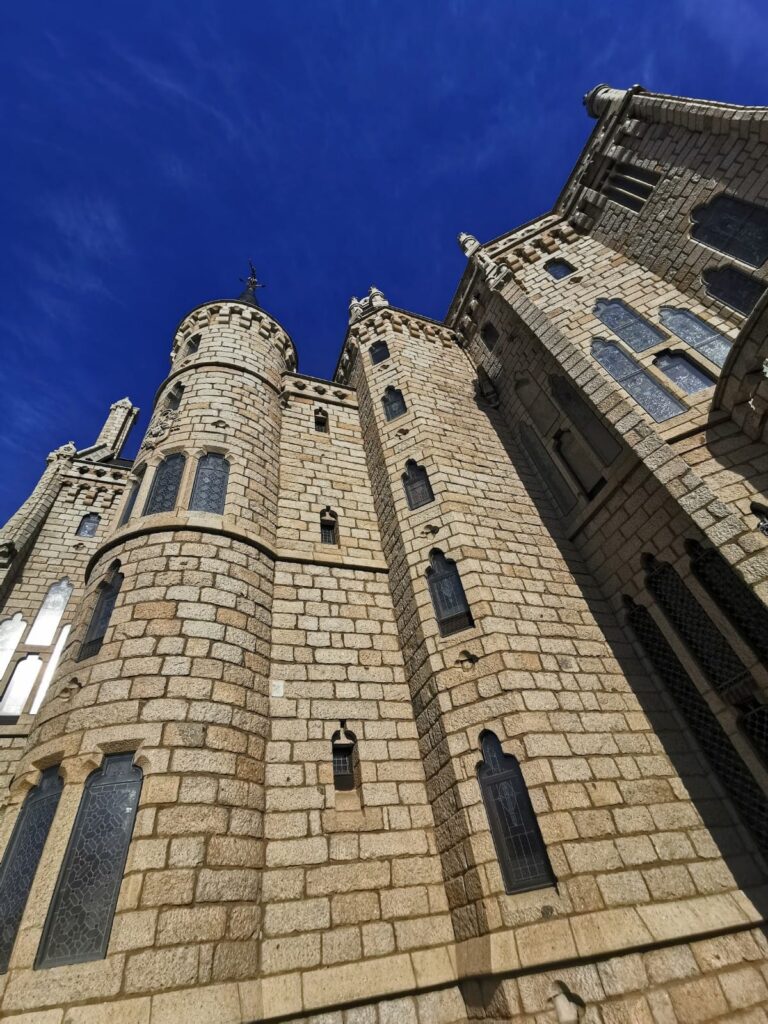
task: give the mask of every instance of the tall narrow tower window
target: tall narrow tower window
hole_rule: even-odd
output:
[[[666,335],[621,300],[598,299],[593,309],[594,315],[633,350],[639,352],[646,350],[666,340]]]
[[[549,379],[551,391],[558,403],[604,465],[610,465],[621,452],[621,445],[568,380],[561,375],[551,375]]]
[[[36,646],[47,646],[52,643],[62,617],[73,591],[73,586],[67,576],[52,585],[49,589],[44,599],[25,642],[29,645]]]
[[[441,636],[447,636],[473,626],[474,622],[455,561],[446,558],[442,551],[435,549],[430,553],[430,565],[426,572],[426,576],[435,613]]]
[[[174,510],[178,492],[186,461],[185,456],[179,452],[167,457],[157,468],[144,509],[144,515],[155,514]]]
[[[414,510],[433,501],[434,495],[426,468],[418,464],[413,460],[407,460],[406,465],[406,470],[402,477],[407,502],[410,509]]]
[[[668,329],[716,365],[722,367],[732,347],[730,339],[713,328],[705,321],[689,311],[670,307],[661,307],[660,320]]]
[[[588,499],[593,498],[605,484],[605,479],[589,451],[583,444],[577,435],[568,429],[558,431],[555,437],[555,449],[577,483],[580,489]]]
[[[355,773],[355,763],[357,738],[354,733],[346,728],[346,722],[342,720],[340,729],[335,731],[331,740],[334,788],[338,791],[349,791],[355,789],[356,784]]]
[[[691,213],[692,226],[691,237],[717,250],[754,267],[760,267],[768,258],[768,208],[731,196],[720,194],[707,203],[697,207]]]
[[[120,753],[106,756],[101,767],[87,779],[43,932],[35,967],[45,968],[103,958],[106,954],[114,913],[134,824],[142,782],[142,770],[133,764],[133,753]]]
[[[370,347],[369,351],[372,364],[378,364],[384,361],[390,357],[390,352],[386,341],[380,339],[373,342]]]
[[[506,893],[523,892],[555,885],[556,881],[522,773],[516,758],[503,752],[500,742],[492,731],[484,731],[481,735],[482,760],[476,770]]]
[[[388,421],[393,420],[404,414],[407,408],[402,391],[389,385],[385,390],[382,401],[385,417]]]
[[[1,681],[27,625],[26,621],[22,617],[20,612],[0,622],[0,679]]]
[[[594,339],[591,348],[592,354],[603,367],[642,408],[658,423],[676,416],[685,411],[686,407],[670,393],[630,356],[622,351],[616,344],[600,339]]]
[[[185,351],[185,357],[188,357],[197,353],[200,347],[201,335],[202,334],[198,333],[194,335],[187,341]]]
[[[120,564],[117,560],[110,568],[107,578],[99,585],[97,599],[87,631],[77,659],[79,661],[94,656],[100,649],[103,643],[124,577],[119,571]]]
[[[329,433],[329,419],[327,411],[324,409],[316,409],[314,413],[314,427],[316,432],[325,433],[325,434]]]
[[[81,520],[76,532],[76,536],[92,537],[96,534],[100,521],[100,516],[96,513],[87,513]]]
[[[124,525],[131,517],[142,482],[146,467],[143,466],[137,471],[136,476],[131,485],[130,493],[121,513],[118,526]]]
[[[480,328],[480,336],[485,346],[489,351],[493,350],[499,338],[499,333],[496,327],[492,323],[487,322]]]
[[[714,298],[744,315],[748,316],[764,293],[766,287],[763,281],[757,279],[732,266],[722,266],[708,269],[704,271],[702,276],[707,293]]]
[[[199,458],[190,503],[190,510],[222,514],[225,508],[229,471],[229,463],[223,455],[209,452]]]
[[[536,431],[527,423],[521,422],[518,429],[521,443],[531,465],[550,495],[558,511],[563,515],[567,514],[575,507],[577,500],[576,496],[568,484]]]
[[[18,718],[22,713],[42,666],[42,659],[39,655],[31,654],[18,661],[16,665],[0,702],[0,719],[7,718]]]
[[[44,770],[38,784],[28,792],[16,822],[0,868],[0,974],[6,973],[21,920],[62,791],[62,782],[57,765]]]
[[[713,378],[683,353],[671,351],[663,351],[653,358],[653,364],[680,388],[688,394],[694,394],[713,386],[717,383]]]
[[[165,399],[165,409],[168,411],[176,411],[180,406],[183,395],[184,387],[181,383],[176,383],[168,393]]]
[[[329,545],[338,545],[339,541],[338,526],[338,518],[337,513],[327,506],[320,514],[320,535],[321,543]]]

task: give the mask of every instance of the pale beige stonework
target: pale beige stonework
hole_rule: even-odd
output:
[[[598,126],[552,212],[483,246],[462,235],[469,260],[444,324],[394,307],[376,290],[356,301],[333,382],[298,374],[294,345],[281,325],[246,297],[205,303],[183,318],[174,336],[171,365],[134,464],[119,454],[136,412],[127,399],[115,404],[94,446],[53,452],[37,490],[0,534],[2,619],[20,613],[29,626],[51,584],[67,576],[75,589],[60,622],[72,631],[41,707],[0,724],[1,850],[6,847],[25,796],[47,766],[60,765],[64,788],[0,988],[3,1019],[20,1024],[226,1024],[265,1020],[312,1024],[551,1024],[564,1020],[609,1024],[768,1020],[767,878],[758,829],[734,807],[728,790],[626,622],[626,597],[647,608],[725,734],[746,778],[768,795],[768,773],[732,702],[723,699],[647,591],[642,555],[672,563],[742,663],[754,702],[767,701],[768,668],[692,571],[686,541],[717,549],[747,590],[768,598],[768,544],[749,505],[768,501],[767,302],[747,318],[707,295],[701,271],[734,261],[690,238],[690,210],[723,190],[768,206],[768,111],[598,87],[586,99]],[[107,754],[129,750],[144,774],[139,807],[105,959],[35,971],[37,949],[86,779]],[[699,360],[718,384],[689,397],[666,381],[686,411],[658,425],[593,360],[590,342],[611,334],[592,312],[597,299],[621,299],[658,326],[662,306],[690,310],[734,342],[725,368]],[[506,893],[476,775],[483,729],[492,729],[521,766],[558,886]],[[457,562],[474,625],[444,638],[438,628],[425,574],[434,548]],[[607,160],[633,162],[662,176],[639,214],[610,201],[600,188]],[[210,451],[225,456],[231,467],[223,514],[188,511],[199,458]],[[99,587],[117,565],[125,579],[100,652],[78,661]],[[162,459],[178,452],[187,458],[174,510],[146,516],[143,509]],[[535,432],[574,500],[566,515],[520,436],[520,424]],[[335,789],[330,742],[343,727],[357,736],[354,791]],[[401,478],[410,459],[427,468],[435,501],[409,510]],[[596,426],[581,434],[553,389],[553,377],[568,381]],[[407,412],[388,422],[381,401],[388,386],[402,390]],[[637,357],[661,381],[652,359],[663,349],[689,350],[680,339],[667,339]],[[54,649],[29,646],[24,633],[3,679],[30,652],[48,661]],[[337,516],[337,544],[321,543],[320,521],[330,508]],[[102,517],[95,537],[76,537],[78,522],[91,511]],[[575,273],[556,281],[544,267],[552,257],[567,259]],[[573,467],[604,482],[590,497]],[[374,364],[369,349],[385,340],[389,357]],[[491,350],[480,335],[490,323],[499,334]],[[617,455],[601,460],[595,432]],[[131,515],[124,514],[134,482],[139,485]]]

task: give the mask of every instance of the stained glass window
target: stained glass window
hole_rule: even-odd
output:
[[[328,413],[322,409],[317,409],[314,414],[314,426],[316,432],[329,433],[329,420]]]
[[[600,339],[594,339],[591,348],[592,354],[605,369],[641,407],[645,409],[656,422],[661,422],[678,415],[686,410],[686,406],[673,396],[630,356],[622,351],[616,344]]]
[[[146,467],[141,467],[137,474],[136,479],[132,482],[130,492],[127,500],[119,519],[118,526],[124,525],[131,517],[139,490],[141,485]]]
[[[503,752],[500,742],[493,732],[485,731],[481,734],[482,762],[477,766],[478,778],[506,893],[522,892],[555,885],[556,881],[520,767],[516,758]]]
[[[545,265],[545,269],[554,279],[559,280],[568,276],[574,272],[574,267],[566,261],[562,259],[555,259],[548,261]]]
[[[0,718],[18,718],[22,712],[42,666],[42,658],[38,655],[28,655],[19,661],[16,665],[0,702]]]
[[[732,343],[729,338],[717,331],[702,319],[689,311],[670,307],[661,307],[660,320],[668,329],[715,364],[722,367],[731,349]]]
[[[433,550],[430,555],[430,565],[426,573],[427,580],[433,605],[441,636],[446,636],[474,626],[474,622],[455,561],[448,559],[440,550]]]
[[[385,416],[388,421],[397,418],[406,412],[406,405],[402,391],[389,385],[385,390],[382,400]]]
[[[551,390],[555,398],[570,420],[579,431],[604,465],[609,465],[617,458],[621,451],[621,445],[567,379],[559,375],[551,375],[549,379]]]
[[[100,516],[95,513],[89,513],[82,518],[76,532],[77,536],[93,537],[96,533],[100,522]]]
[[[207,453],[199,458],[189,508],[192,510],[220,514],[224,512],[227,490],[229,471],[229,463],[223,455],[215,453]]]
[[[144,509],[144,515],[173,511],[174,508],[185,465],[185,456],[179,452],[167,457],[157,468]]]
[[[47,646],[52,643],[65,609],[72,593],[73,587],[68,578],[66,577],[51,586],[48,591],[25,642],[29,645],[38,646]]]
[[[407,460],[406,465],[406,471],[402,477],[407,502],[410,509],[416,509],[433,501],[434,497],[427,470],[412,460]]]
[[[485,323],[480,330],[480,335],[481,339],[488,350],[492,351],[496,344],[499,338],[499,333],[496,327],[491,323]]]
[[[724,266],[705,270],[702,276],[708,294],[746,316],[748,316],[763,294],[766,286],[763,282],[754,278],[733,266]]]
[[[720,194],[707,203],[694,209],[691,215],[692,222],[691,237],[754,267],[760,267],[768,258],[768,207],[745,201],[732,196]]]
[[[81,661],[94,655],[101,649],[124,577],[119,571],[120,562],[115,562],[111,568],[108,579],[99,586],[97,600],[84,641],[79,652],[77,660]]]
[[[554,501],[556,508],[564,515],[571,511],[577,503],[577,498],[561,473],[535,430],[525,423],[520,423],[519,430],[521,442],[531,464]]]
[[[652,363],[680,388],[688,394],[693,394],[714,386],[715,380],[699,367],[683,353],[668,351],[657,354]]]
[[[598,299],[593,310],[595,316],[636,352],[644,351],[666,340],[666,335],[629,306],[620,300],[612,300]]]
[[[106,955],[113,918],[135,819],[142,782],[142,770],[133,764],[133,753],[106,755],[101,767],[87,779],[44,928],[35,967],[44,968],[102,958]]]
[[[377,340],[372,343],[369,350],[371,361],[373,365],[380,363],[389,358],[390,354],[386,341],[382,340]]]
[[[26,627],[26,621],[22,618],[21,613],[16,613],[13,617],[3,620],[0,624],[0,681],[7,668]]]
[[[18,816],[0,868],[0,974],[7,971],[18,930],[37,869],[60,798],[62,785],[58,766],[52,766],[43,771],[40,782],[28,792]]]
[[[325,544],[338,545],[338,518],[336,513],[327,506],[320,514],[320,521],[321,543]]]

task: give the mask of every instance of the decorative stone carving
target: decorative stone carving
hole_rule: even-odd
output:
[[[148,429],[144,440],[139,450],[142,451],[151,451],[163,440],[167,437],[174,427],[177,416],[177,410],[167,408],[160,411]]]
[[[468,233],[460,233],[458,237],[459,246],[468,258],[472,261],[483,276],[492,290],[499,290],[507,281],[511,275],[510,268],[493,259],[488,253],[484,252],[478,239]]]
[[[357,322],[366,314],[377,308],[389,307],[389,303],[381,290],[372,285],[369,289],[368,295],[363,300],[353,296],[350,301],[349,310],[349,323],[352,324]]]

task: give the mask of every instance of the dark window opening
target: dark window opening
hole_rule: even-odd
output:
[[[587,499],[593,498],[602,488],[606,482],[600,470],[594,462],[589,452],[581,442],[578,437],[569,430],[560,430],[555,434],[554,443],[556,451]]]
[[[521,443],[533,470],[537,475],[551,497],[557,510],[563,515],[567,514],[573,509],[577,502],[577,498],[536,431],[528,423],[521,422],[518,428]]]
[[[118,526],[124,525],[131,517],[141,485],[146,467],[142,467],[137,473],[136,477],[131,484],[131,489],[127,500],[119,519]]]
[[[487,322],[480,328],[480,337],[486,347],[489,351],[493,350],[499,338],[499,333],[496,327],[492,323]]]
[[[413,460],[407,460],[406,465],[406,470],[402,477],[407,502],[409,509],[414,510],[433,501],[434,495],[426,468],[418,464]]]
[[[223,514],[225,507],[230,464],[222,454],[209,452],[200,457],[198,463],[189,506],[190,510],[207,512],[217,514]]]
[[[760,267],[768,258],[768,207],[745,201],[732,196],[720,194],[707,203],[694,209],[691,214],[693,225],[691,231],[692,238],[754,267]]]
[[[323,409],[319,409],[314,411],[314,428],[316,432],[325,433],[329,433],[329,419],[327,411]]]
[[[706,269],[702,275],[707,293],[712,297],[746,316],[748,316],[764,293],[766,285],[761,281],[754,278],[733,266],[724,266]]]
[[[390,352],[386,341],[382,340],[376,340],[371,345],[369,351],[372,364],[376,365],[384,361],[390,357]]]
[[[186,461],[185,456],[179,452],[168,456],[157,468],[144,508],[144,515],[156,514],[164,512],[173,511],[181,481]]]
[[[341,792],[353,790],[357,787],[356,774],[357,739],[355,734],[346,728],[346,721],[341,720],[340,724],[341,728],[335,731],[331,740],[334,788]]]
[[[327,506],[320,514],[320,534],[321,544],[338,545],[339,541],[338,526],[338,518],[337,513]]]
[[[82,518],[76,532],[76,536],[92,537],[96,534],[100,521],[100,516],[96,513],[89,513]]]
[[[610,465],[621,452],[621,445],[573,386],[566,378],[558,375],[551,375],[549,379],[551,391],[556,400],[572,423],[577,428],[603,465]]]
[[[658,173],[624,162],[619,161],[612,164],[604,180],[601,191],[608,199],[634,212],[640,212],[661,177]]]
[[[545,264],[545,269],[555,280],[560,280],[568,276],[574,272],[575,268],[564,259],[552,259]]]
[[[176,411],[180,406],[183,395],[184,387],[180,384],[176,384],[167,395],[165,401],[165,411]]]
[[[435,549],[430,553],[430,565],[426,572],[427,580],[436,618],[441,636],[447,636],[473,626],[474,622],[455,561],[446,558],[442,551]]]
[[[120,565],[119,561],[114,563],[110,568],[108,579],[99,585],[96,603],[86,634],[76,660],[80,661],[93,656],[101,649],[124,577],[119,571]]]
[[[201,334],[200,333],[194,335],[188,340],[186,345],[185,356],[190,356],[198,352],[201,340]]]
[[[709,374],[695,363],[684,353],[672,351],[663,351],[654,357],[653,364],[687,394],[694,394],[714,386],[716,382]]]
[[[385,417],[389,421],[393,420],[404,414],[407,408],[403,394],[400,390],[389,385],[385,390],[382,401]]]

